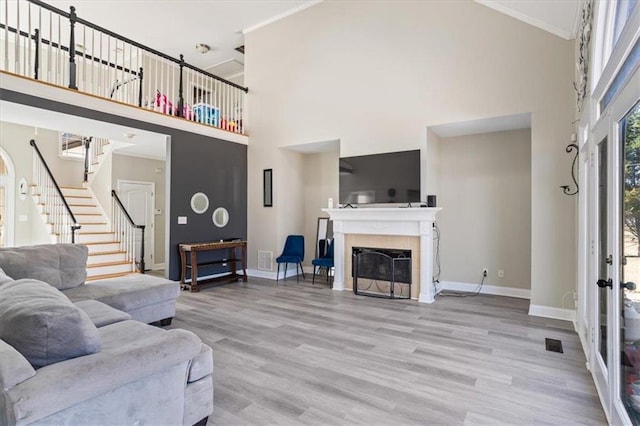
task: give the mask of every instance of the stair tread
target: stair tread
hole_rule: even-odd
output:
[[[115,232],[109,231],[80,231],[76,233],[78,234],[85,235],[100,235],[111,234],[115,234]]]
[[[93,204],[75,204],[69,203],[68,205],[71,207],[97,207],[97,205]]]
[[[92,276],[88,276],[85,281],[90,281],[102,279],[113,278],[124,276],[126,275],[138,273],[139,272],[130,271],[132,272],[127,272],[115,273],[98,275]]]
[[[60,186],[61,189],[65,189],[82,190],[87,190],[87,188],[83,187],[64,186]]]
[[[92,268],[100,267],[113,266],[129,264],[132,262],[128,261],[113,261],[111,262],[106,262],[90,264],[87,264],[87,269]]]
[[[97,245],[102,244],[100,245],[109,244],[118,244],[121,242],[117,241],[108,241],[104,242],[86,242],[81,244],[88,245]]]
[[[79,216],[100,216],[103,214],[99,213],[77,213],[74,215]]]
[[[72,198],[87,199],[91,199],[94,197],[88,196],[83,196],[69,195],[65,195],[65,198]]]
[[[88,253],[88,257],[95,256],[111,255],[118,254],[123,254],[127,252],[123,250],[118,250],[116,251],[109,251],[92,253]]]

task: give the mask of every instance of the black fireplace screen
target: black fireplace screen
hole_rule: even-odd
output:
[[[411,261],[411,250],[383,249],[375,248],[353,247],[352,254],[352,266],[353,288],[354,293],[360,295],[398,299],[407,299],[411,297],[412,266]]]

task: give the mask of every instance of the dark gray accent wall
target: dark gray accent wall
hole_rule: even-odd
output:
[[[213,241],[230,238],[247,239],[247,146],[239,144],[190,134],[186,137],[172,138],[171,147],[171,188],[170,192],[171,206],[171,234],[169,240],[170,250],[177,255],[179,243]],[[202,214],[196,214],[191,207],[191,197],[198,192],[204,193],[209,198],[209,208]],[[229,213],[229,223],[221,229],[213,224],[212,215],[217,207],[225,207]],[[170,279],[180,279],[180,266],[179,259],[171,253],[169,267]],[[213,253],[199,253],[199,261],[219,259],[229,255],[221,252]],[[199,275],[220,273],[228,269],[220,266],[212,266],[205,269],[200,267]],[[177,225],[178,216],[186,216],[187,225]]]
[[[166,261],[170,279],[176,280],[180,278],[180,265],[178,244],[182,242],[192,242],[211,241],[228,238],[247,238],[247,146],[240,144],[155,124],[102,112],[0,88],[0,98],[7,101],[105,122],[122,125],[167,135],[171,138],[170,152],[167,158],[172,162],[168,167],[170,171],[169,186],[169,209],[167,216],[170,226],[166,240],[169,245],[169,257]],[[190,203],[191,196],[197,192],[204,192],[210,201],[208,210],[204,214],[198,215],[191,210]],[[219,206],[225,207],[229,211],[230,221],[225,228],[217,228],[212,221],[212,212]],[[219,267],[203,271],[204,274],[222,272],[223,268]],[[178,225],[178,216],[187,216],[187,225]]]

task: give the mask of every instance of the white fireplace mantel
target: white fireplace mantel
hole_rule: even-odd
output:
[[[435,291],[432,284],[433,270],[433,229],[437,214],[442,208],[412,208],[396,207],[394,208],[357,208],[323,209],[330,217],[333,222],[335,270],[333,288],[340,291],[344,290],[345,270],[345,234],[415,236],[420,237],[420,285],[419,302],[426,303],[434,302]]]

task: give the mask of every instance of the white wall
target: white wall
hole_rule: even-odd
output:
[[[443,138],[441,146],[441,173],[442,194],[438,201],[443,210],[438,222],[441,233],[441,281],[448,281],[477,284],[481,281],[483,268],[488,268],[488,275],[484,282],[488,285],[524,289],[531,289],[531,134],[529,129],[447,138]],[[498,278],[498,270],[504,270],[504,278]]]
[[[558,189],[566,179],[571,159],[563,153],[573,130],[574,108],[572,83],[574,55],[573,43],[470,1],[444,2],[324,2],[246,35],[245,81],[249,89],[249,125],[251,140],[249,147],[249,262],[255,264],[256,250],[281,245],[281,236],[291,231],[304,232],[304,221],[298,217],[304,195],[299,183],[303,178],[299,160],[289,161],[289,154],[278,148],[324,140],[341,140],[340,156],[346,156],[424,148],[426,126],[527,112],[532,114],[531,153],[532,204],[531,287],[532,304],[561,308],[562,294],[575,287],[575,204]],[[279,181],[274,187],[275,206],[266,213],[261,201],[262,169],[281,164],[274,174]],[[275,225],[277,229],[255,230]]]

